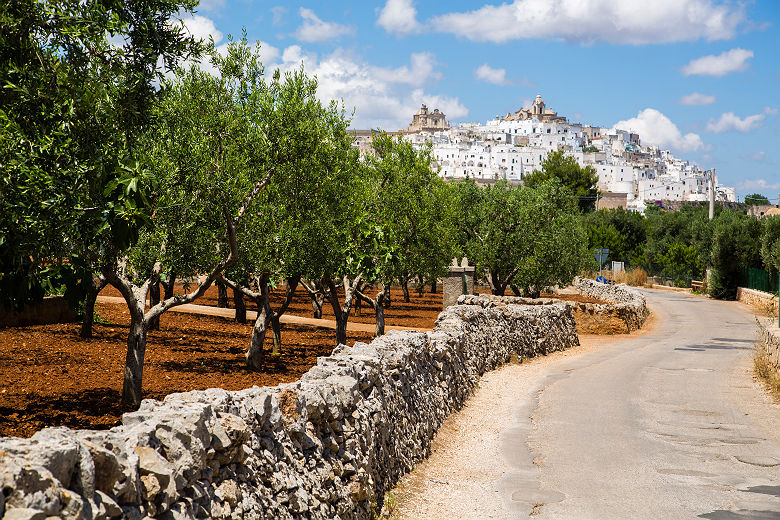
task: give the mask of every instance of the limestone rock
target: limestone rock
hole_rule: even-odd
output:
[[[27,508],[10,508],[5,511],[5,515],[3,516],[3,520],[45,520],[48,516],[42,511],[37,509]]]

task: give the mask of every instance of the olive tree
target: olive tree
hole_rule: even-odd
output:
[[[131,317],[122,398],[123,405],[134,408],[140,404],[147,331],[151,321],[173,307],[192,302],[204,293],[224,270],[238,260],[237,230],[258,196],[269,184],[276,171],[289,160],[285,137],[275,129],[285,126],[288,113],[284,103],[297,97],[284,94],[305,87],[305,82],[292,76],[265,79],[258,55],[244,41],[230,44],[226,56],[215,54],[211,57],[220,75],[212,76],[196,66],[187,71],[179,71],[175,80],[163,84],[164,96],[158,110],[156,124],[141,142],[151,177],[157,181],[152,209],[137,248],[107,250],[101,273],[124,296]],[[165,269],[200,277],[189,293],[171,296],[145,311],[145,303],[150,286],[158,282]],[[139,186],[131,184],[116,189],[136,190]]]
[[[93,275],[105,241],[125,247],[135,239],[147,208],[138,207],[146,201],[137,190],[142,171],[135,166],[134,142],[149,126],[152,108],[160,92],[155,86],[165,69],[169,70],[186,58],[198,56],[203,46],[171,18],[194,10],[194,0],[145,0],[141,2],[60,2],[52,0],[22,0],[4,3],[0,17],[0,151],[0,161],[6,174],[0,180],[0,301],[18,304],[43,296],[42,286],[49,280],[63,281],[75,298],[87,294],[82,335],[90,337],[93,300],[105,280]],[[131,189],[114,189],[117,183],[127,186]]]
[[[469,179],[456,185],[463,252],[474,262],[477,274],[486,280],[494,294],[503,295],[509,286],[520,293],[535,296],[545,287],[558,284],[568,284],[588,260],[587,237],[582,228],[576,203],[569,190],[556,179],[550,179],[540,184],[537,188],[513,187],[502,181],[481,188]]]
[[[342,159],[355,160],[344,112],[334,103],[324,107],[316,98],[316,81],[308,78],[301,71],[287,76],[297,87],[279,93],[289,97],[279,104],[285,114],[280,119],[284,126],[267,130],[279,133],[272,141],[285,141],[287,162],[280,164],[273,183],[258,199],[238,231],[239,252],[238,261],[229,272],[219,275],[219,279],[254,302],[258,310],[246,356],[247,364],[251,369],[260,369],[263,359],[262,347],[270,323],[274,334],[274,354],[281,354],[281,338],[280,317],[285,313],[302,278],[323,264],[323,259],[328,257],[331,247],[326,237],[333,234],[331,228],[337,216],[331,210],[346,197],[345,187],[351,185],[348,178],[357,172]],[[270,285],[284,280],[287,294],[279,307],[273,308],[269,299]]]
[[[372,192],[377,195],[376,211],[384,225],[392,235],[397,246],[396,259],[396,277],[400,282],[406,302],[410,301],[408,284],[413,278],[433,280],[442,275],[453,254],[452,232],[448,227],[452,220],[449,213],[452,207],[448,196],[450,192],[434,169],[430,146],[418,149],[409,142],[382,133],[375,136],[372,143],[373,153],[367,157],[368,173],[373,185]]]

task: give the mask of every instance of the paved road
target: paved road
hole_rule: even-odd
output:
[[[780,519],[780,411],[769,403],[749,377],[750,358],[756,329],[755,320],[740,304],[712,301],[684,294],[658,291],[645,291],[649,303],[659,316],[659,325],[651,333],[621,341],[603,351],[558,364],[539,385],[533,396],[518,403],[516,427],[502,433],[502,455],[513,467],[497,484],[505,507],[513,518],[558,519]]]

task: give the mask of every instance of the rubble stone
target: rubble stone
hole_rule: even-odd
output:
[[[63,428],[42,430],[31,439],[0,438],[0,476],[6,519],[27,511],[33,518],[55,516],[96,520],[122,517],[130,519],[154,518],[193,519],[197,517],[277,519],[296,518],[372,518],[385,493],[430,452],[433,437],[447,416],[461,408],[476,388],[482,375],[508,361],[513,356],[530,357],[578,345],[571,305],[560,302],[534,306],[510,299],[480,298],[461,302],[442,311],[432,332],[392,331],[368,344],[340,345],[295,383],[231,392],[219,389],[173,394],[160,401],[145,400],[138,411],[123,416],[123,425],[108,431],[73,431]]]

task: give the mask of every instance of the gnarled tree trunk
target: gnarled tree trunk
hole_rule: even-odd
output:
[[[235,309],[235,321],[244,325],[247,321],[247,317],[246,313],[247,311],[243,293],[234,287],[233,292],[233,297]]]
[[[171,272],[168,277],[167,281],[161,281],[164,289],[164,299],[166,300],[172,298],[174,295],[175,284],[176,280],[176,276],[177,276],[175,272]]]
[[[160,301],[160,286],[157,282],[151,284],[149,291],[150,308],[156,306]],[[160,319],[158,315],[151,318],[148,326],[148,330],[159,330]]]
[[[273,344],[272,355],[281,355],[281,338],[280,317],[277,313],[273,312],[271,319],[271,324],[273,335]]]
[[[388,293],[389,295],[389,288],[384,283],[382,289],[377,294],[375,300],[369,297],[359,290],[356,292],[358,299],[364,301],[374,309],[376,318],[375,332],[374,337],[382,336],[385,332],[385,314],[384,316],[385,300]]]
[[[143,315],[136,308],[136,312],[131,312],[131,321],[127,344],[127,348],[122,395],[122,407],[127,410],[134,410],[138,408],[142,399],[142,390],[143,370],[148,324]]]
[[[224,283],[218,282],[216,283],[218,290],[218,307],[223,308],[228,308],[228,298],[227,287]]]
[[[438,279],[434,278],[433,279],[431,282],[431,292],[432,294],[436,294],[437,292],[437,280]]]
[[[94,311],[97,295],[108,284],[103,276],[97,277],[93,276],[91,284],[84,301],[84,314],[82,318],[82,322],[80,332],[80,337],[85,338],[91,338],[93,335]]]
[[[325,297],[323,293],[317,289],[317,284],[301,279],[300,282],[309,295],[310,296],[313,313],[313,317],[316,319],[322,319],[322,307],[324,303]]]
[[[300,276],[293,276],[286,279],[286,296],[284,301],[277,311],[271,311],[271,323],[273,334],[273,349],[272,353],[275,355],[281,355],[282,344],[281,335],[280,318],[287,310],[293,299],[296,290],[301,278]]]
[[[336,286],[332,278],[326,276],[320,283],[321,292],[323,292],[333,308],[336,324],[336,344],[346,344],[347,338],[347,325],[348,319],[358,288],[362,281],[362,275],[358,275],[355,279],[350,280],[348,276],[343,276],[343,282],[345,293],[344,305],[340,305]],[[327,285],[328,289],[324,290],[323,285]]]
[[[409,303],[410,301],[410,297],[408,285],[408,279],[402,279],[401,281],[401,285],[404,301],[404,302]]]
[[[257,307],[257,316],[253,326],[249,347],[246,353],[246,361],[247,367],[253,370],[261,370],[264,356],[263,353],[263,346],[269,321],[269,315],[270,307],[268,303],[267,294],[256,293],[255,303]]]

